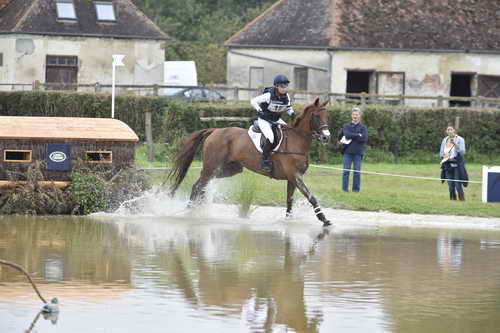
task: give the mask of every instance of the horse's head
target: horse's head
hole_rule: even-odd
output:
[[[314,103],[306,107],[299,120],[302,121],[309,117],[309,129],[313,136],[317,138],[320,142],[324,144],[328,143],[331,135],[329,130],[328,123],[328,115],[327,111],[325,107],[328,103],[328,100],[322,103],[321,104],[319,98],[317,98]]]

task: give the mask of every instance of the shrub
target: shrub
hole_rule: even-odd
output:
[[[86,215],[92,213],[106,210],[108,206],[106,194],[106,182],[98,173],[94,173],[72,172],[72,183],[67,190],[71,194],[76,205],[75,209],[75,213]]]

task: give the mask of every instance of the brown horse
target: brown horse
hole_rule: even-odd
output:
[[[308,167],[308,156],[313,136],[325,144],[329,141],[330,135],[328,128],[328,116],[324,106],[329,102],[320,103],[319,97],[314,104],[308,105],[294,123],[293,127],[283,126],[283,140],[279,150],[270,156],[274,167],[271,174],[264,172],[260,167],[260,154],[255,147],[248,134],[246,129],[233,127],[204,129],[195,132],[184,141],[176,158],[174,166],[167,179],[174,180],[171,189],[172,197],[184,178],[198,148],[203,142],[203,166],[200,177],[193,186],[190,198],[190,205],[193,205],[204,199],[205,188],[210,180],[214,177],[218,178],[229,177],[242,172],[244,167],[254,172],[281,180],[287,180],[287,204],[286,217],[292,216],[293,193],[297,187],[313,206],[316,217],[326,226],[331,224],[322,211],[316,199],[304,183],[303,176]]]

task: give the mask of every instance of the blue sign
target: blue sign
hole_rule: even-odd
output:
[[[47,164],[47,169],[50,171],[71,171],[71,154],[70,156],[71,146],[68,144],[48,144],[47,153],[48,153]]]
[[[488,172],[487,183],[487,201],[490,202],[500,202],[500,173],[494,172]]]

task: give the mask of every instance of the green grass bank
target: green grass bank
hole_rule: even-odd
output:
[[[407,214],[423,214],[456,215],[500,218],[500,203],[481,203],[481,184],[471,183],[465,190],[466,201],[449,201],[447,184],[437,180],[418,179],[398,177],[396,175],[436,178],[440,177],[440,163],[386,163],[364,162],[362,171],[384,173],[394,175],[390,176],[370,174],[362,174],[362,188],[360,193],[345,192],[341,191],[342,174],[339,169],[343,167],[340,162],[332,164],[319,164],[318,167],[311,166],[305,176],[306,183],[324,207],[363,211],[384,211]],[[286,197],[286,182],[273,180],[245,170],[245,173],[229,178],[216,180],[218,192],[226,203],[240,205],[240,210],[252,212],[251,206],[272,205],[285,207]],[[200,169],[192,167],[180,188],[180,192],[189,193],[193,184],[198,178]],[[147,170],[146,174],[151,184],[163,184],[167,172],[163,170]],[[471,181],[481,181],[483,164],[469,163],[467,167]],[[137,165],[144,167],[163,167],[167,165],[163,162],[148,163],[140,147],[137,152]],[[294,200],[305,200],[297,190]],[[197,168],[202,164],[196,160],[192,165]],[[303,209],[310,209],[308,204]]]

